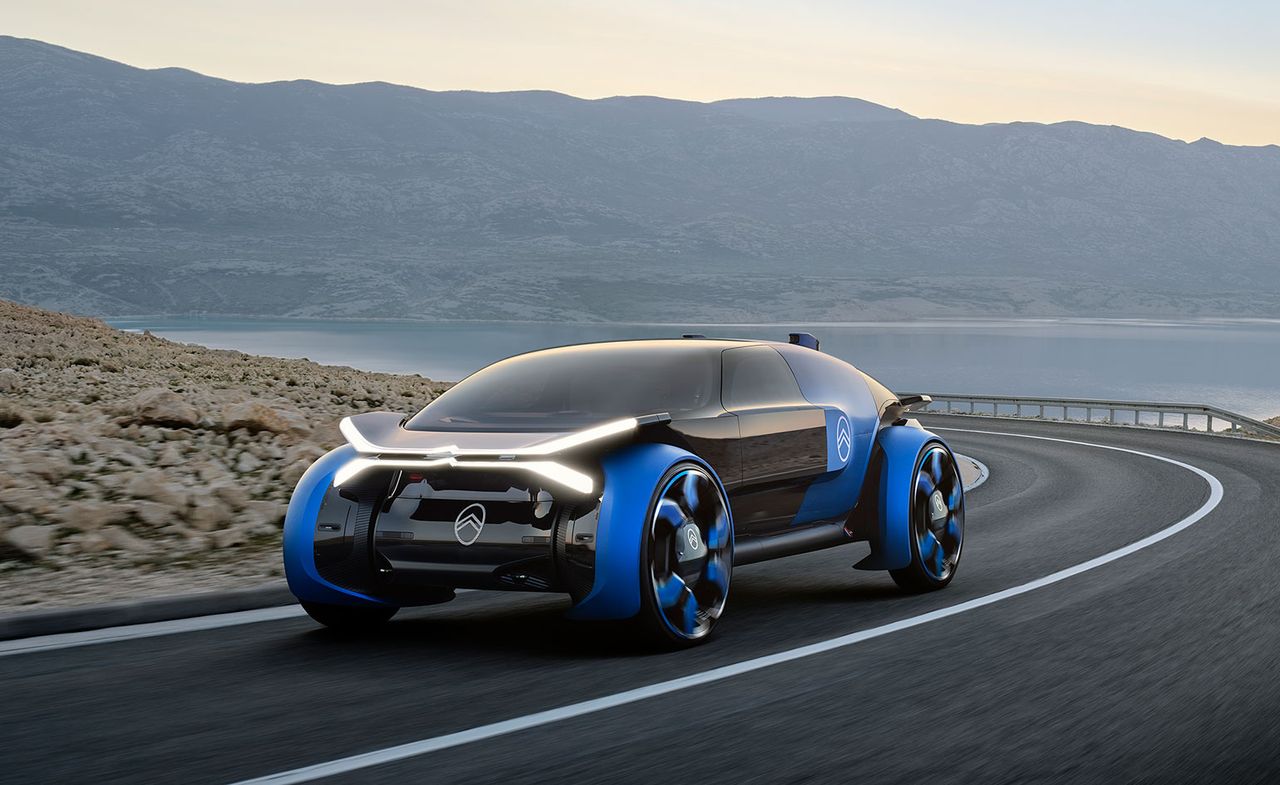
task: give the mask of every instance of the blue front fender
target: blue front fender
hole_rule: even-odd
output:
[[[592,591],[569,611],[568,616],[574,619],[624,619],[634,617],[640,610],[641,567],[640,556],[650,508],[659,483],[668,469],[683,461],[693,462],[705,468],[719,486],[720,480],[708,464],[688,451],[667,444],[636,444],[603,458],[604,482],[596,540],[595,575]]]
[[[871,543],[871,554],[854,566],[859,570],[894,570],[907,567],[911,561],[911,521],[912,485],[919,456],[924,447],[931,443],[946,444],[939,436],[921,428],[907,425],[884,427],[877,433],[876,442],[882,453],[878,490],[877,535]],[[868,485],[876,479],[868,477]]]
[[[374,598],[336,586],[320,576],[314,561],[314,541],[316,521],[323,498],[332,484],[333,477],[339,468],[358,454],[351,445],[344,445],[327,453],[310,466],[299,481],[291,497],[286,514],[283,535],[283,555],[286,578],[291,592],[301,601],[329,604],[356,605],[374,604],[381,606],[386,604]]]

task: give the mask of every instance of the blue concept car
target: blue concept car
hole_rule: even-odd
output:
[[[360,629],[387,621],[400,607],[445,602],[460,588],[566,593],[575,619],[624,619],[659,643],[678,645],[706,638],[724,612],[734,567],[863,540],[871,551],[855,568],[887,571],[905,590],[922,591],[945,587],[955,575],[965,530],[963,486],[947,443],[905,415],[929,399],[897,396],[863,372],[818,350],[818,341],[808,334],[792,334],[790,343],[709,339],[699,336],[586,344],[530,352],[496,362],[461,381],[414,415],[378,411],[345,418],[340,426],[348,443],[319,459],[301,478],[289,505],[284,534],[284,559],[289,586],[312,618],[333,628]]]

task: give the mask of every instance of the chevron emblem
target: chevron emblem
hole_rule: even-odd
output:
[[[846,417],[842,415],[837,422],[835,440],[837,454],[841,463],[847,463],[851,453],[852,445],[851,431],[849,422]]]
[[[473,503],[461,511],[456,519],[454,527],[455,536],[459,543],[466,547],[476,543],[485,524],[486,512],[485,507],[479,503]]]

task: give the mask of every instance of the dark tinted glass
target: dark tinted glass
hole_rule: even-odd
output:
[[[666,412],[675,415],[703,408],[714,402],[718,393],[719,349],[666,343],[608,344],[548,350],[510,358],[476,372],[433,401],[405,425],[411,430],[572,430],[616,418]]]
[[[790,405],[805,402],[793,374],[783,358],[774,350],[766,346],[756,346],[725,351],[723,355],[723,383],[722,398],[725,408],[731,410],[765,406]]]

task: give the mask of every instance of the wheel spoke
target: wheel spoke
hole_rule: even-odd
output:
[[[918,475],[917,482],[917,491],[927,499],[936,489],[936,484],[927,473],[922,472]]]
[[[954,515],[949,517],[945,530],[945,534],[948,544],[954,546],[958,546],[961,541],[962,533],[959,522]]]
[[[692,594],[689,590],[687,585],[679,575],[671,574],[657,582],[656,589],[659,606],[665,609],[674,607],[686,593],[692,601]]]
[[[941,576],[943,572],[944,549],[939,541],[932,532],[926,531],[920,542],[920,549],[921,561],[937,576]]]
[[[948,496],[948,506],[953,512],[957,509],[963,497],[963,487],[961,482],[953,482],[952,487]]]
[[[701,476],[691,471],[686,473],[679,486],[679,499],[681,507],[690,518],[697,519],[702,503]]]
[[[727,591],[729,574],[723,561],[716,555],[712,555],[708,557],[704,570],[704,579],[711,582],[719,589],[719,593],[718,597],[723,597]]]
[[[722,510],[717,510],[716,516],[709,529],[706,538],[706,543],[709,550],[714,551],[720,550],[728,545],[730,535],[727,517]]]
[[[943,476],[943,457],[944,453],[940,450],[934,450],[930,455],[928,461],[928,471],[930,476],[933,481],[935,488],[942,482]]]
[[[697,617],[698,605],[695,597],[689,592],[683,606],[684,610],[681,620],[683,632],[687,635],[691,635],[695,633],[698,623]]]
[[[674,500],[668,498],[664,498],[659,502],[655,517],[656,521],[674,529],[682,525],[686,517],[685,514]]]

